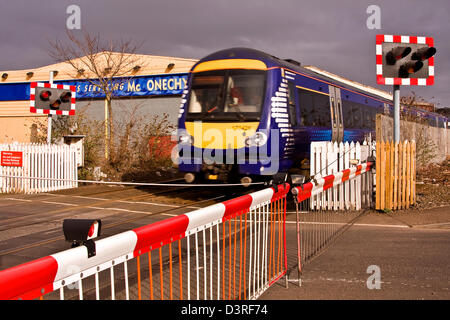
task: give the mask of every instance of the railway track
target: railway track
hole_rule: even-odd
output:
[[[51,222],[59,222],[66,218],[73,217],[74,211],[84,208],[90,208],[115,211],[121,209],[113,208],[104,208],[96,207],[111,203],[144,199],[149,197],[162,196],[173,194],[180,196],[186,193],[189,198],[189,192],[195,190],[196,196],[203,197],[199,193],[204,193],[203,198],[197,201],[189,201],[188,203],[179,205],[159,204],[162,206],[171,206],[171,208],[155,212],[131,210],[123,209],[130,212],[125,215],[121,213],[114,214],[102,220],[102,231],[108,230],[108,236],[121,232],[134,222],[148,218],[153,218],[166,215],[176,215],[176,211],[182,209],[191,208],[195,206],[204,206],[255,191],[255,188],[247,188],[245,192],[242,192],[241,188],[230,192],[230,189],[221,190],[215,189],[211,190],[203,189],[199,192],[191,184],[184,187],[168,187],[169,190],[161,190],[138,195],[121,197],[112,199],[106,199],[92,203],[78,205],[40,213],[31,214],[26,216],[7,219],[2,220],[2,227],[0,231],[10,230],[13,228],[32,227]],[[63,235],[53,236],[51,234],[56,232],[60,232],[60,227],[47,230],[49,237],[32,243],[0,251],[0,259],[5,256],[10,255],[15,255],[30,250],[51,244],[65,239]],[[123,189],[119,190],[111,190],[95,193],[98,197],[100,194],[123,193]],[[27,222],[28,216],[38,217],[39,221]],[[213,196],[208,196],[211,192],[215,192]],[[147,202],[137,202],[141,205]],[[147,203],[150,205],[155,205],[155,203]],[[93,194],[89,193],[86,197]]]

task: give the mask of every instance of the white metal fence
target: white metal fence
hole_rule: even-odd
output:
[[[21,161],[21,165],[12,166],[4,163],[0,163],[0,193],[24,193],[28,194],[41,192],[45,192],[78,187],[78,178],[76,160],[76,146],[59,145],[12,143],[14,144],[0,144],[0,153],[3,152],[3,156],[9,151],[20,152]]]
[[[365,143],[362,145],[358,142],[345,143],[329,142],[311,142],[310,175],[316,179],[337,173],[346,169],[349,169],[366,161],[372,152],[372,146]],[[372,183],[366,176],[357,176],[355,179],[347,181],[312,198],[310,204],[312,210],[359,210],[369,202],[371,201],[370,195]]]

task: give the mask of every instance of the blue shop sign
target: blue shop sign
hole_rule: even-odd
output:
[[[187,86],[187,73],[182,74],[160,75],[151,76],[135,77],[128,79],[118,79],[110,85],[114,88],[114,95],[120,97],[133,96],[174,95],[180,95]],[[104,93],[94,84],[99,80],[94,80],[55,81],[54,84],[59,84],[72,85],[76,87],[76,95],[77,99],[90,98],[104,98]],[[0,84],[0,101],[29,100],[30,95],[29,91],[30,83],[11,83],[9,84]]]

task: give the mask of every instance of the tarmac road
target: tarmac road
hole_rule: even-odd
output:
[[[336,241],[334,245],[304,267],[301,287],[295,282],[290,282],[287,290],[284,281],[280,281],[263,294],[260,299],[273,300],[285,300],[374,299],[398,300],[405,299],[450,299],[450,206],[421,211],[413,210],[399,213],[385,214],[373,213],[363,216]],[[378,266],[380,273],[379,288],[368,289],[367,282],[374,288],[374,269],[368,272],[369,266]],[[295,240],[295,224],[287,223],[288,243]],[[297,271],[292,271],[288,279],[293,280],[297,279]]]
[[[263,300],[274,300],[365,299],[450,299],[450,206],[432,209],[401,211],[389,214],[372,212],[361,217],[323,253],[303,267],[302,284],[300,288],[296,282],[290,282],[287,290],[283,278],[259,298]],[[187,205],[183,202],[175,204],[172,198],[168,204],[140,201],[122,201],[113,205],[108,203],[108,198],[114,198],[114,193],[91,196],[75,196],[72,191],[68,197],[46,194],[27,196],[0,196],[0,222],[8,221],[0,232],[0,250],[9,250],[54,236],[62,236],[61,223],[52,221],[57,217],[51,213],[56,210],[58,215],[86,215],[103,213],[105,219],[109,219],[113,222],[124,218],[123,214],[132,215],[155,212],[174,207],[169,215],[174,215],[194,209],[189,207],[176,209],[180,205]],[[6,255],[0,257],[0,270],[21,263],[56,252],[67,249],[68,244],[62,240]],[[288,260],[295,261],[296,228],[294,223],[295,214],[290,212],[286,226],[288,249]],[[368,289],[367,281],[373,274],[367,272],[369,266],[378,266],[380,273],[380,289]],[[122,227],[127,230],[153,221],[153,215]],[[32,232],[21,225],[28,222],[28,218],[42,220],[39,226],[30,226]],[[298,273],[294,269],[289,276],[289,280],[296,280]],[[105,236],[113,231],[105,228]],[[119,228],[113,232],[126,231]],[[134,191],[125,191],[134,196]],[[157,198],[155,202],[165,200]],[[95,208],[91,207],[91,202],[95,204]],[[122,197],[127,195],[120,191]],[[21,235],[20,230],[26,233]]]

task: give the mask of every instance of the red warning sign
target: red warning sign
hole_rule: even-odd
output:
[[[1,166],[5,166],[22,167],[23,161],[23,152],[21,151],[1,151],[1,157],[0,164]]]

